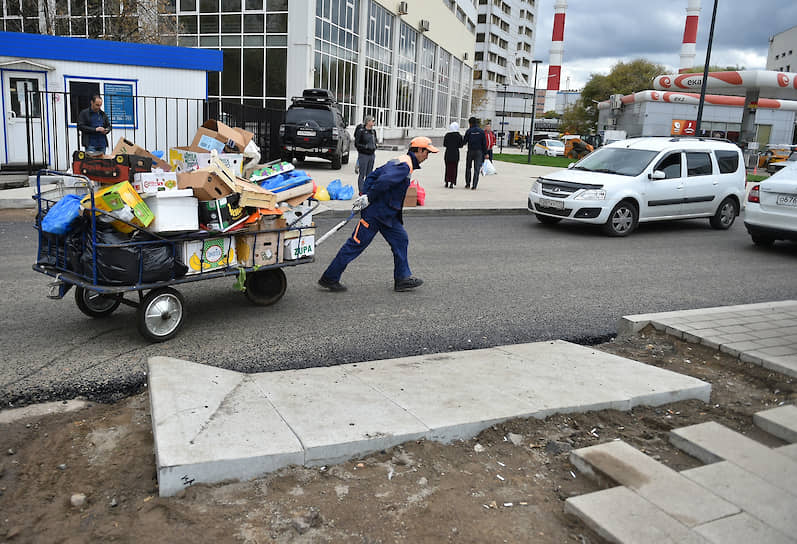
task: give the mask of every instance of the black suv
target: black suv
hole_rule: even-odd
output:
[[[325,89],[305,89],[300,97],[294,97],[285,117],[285,123],[280,126],[280,146],[283,160],[290,161],[295,158],[300,162],[309,156],[318,157],[331,161],[332,169],[340,169],[342,164],[348,164],[351,139],[334,97],[330,91]]]

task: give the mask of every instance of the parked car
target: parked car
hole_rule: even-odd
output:
[[[776,173],[782,169],[790,163],[797,162],[797,151],[792,151],[786,159],[774,160],[770,160],[767,164],[766,169],[768,173],[772,174]]]
[[[797,161],[790,161],[788,165],[772,176],[753,186],[748,195],[745,211],[744,224],[754,244],[761,246],[770,246],[777,240],[788,240],[797,241]]]
[[[307,157],[318,157],[331,161],[331,169],[340,169],[342,164],[348,163],[352,140],[334,97],[331,92],[325,89],[305,89],[301,97],[294,97],[285,117],[285,123],[280,126],[280,143],[282,159],[288,161],[295,159],[301,163]]]
[[[528,209],[543,223],[553,224],[565,219],[586,223],[602,225],[604,232],[611,236],[626,236],[635,230],[639,222],[707,217],[714,229],[728,229],[738,215],[745,191],[745,169],[741,152],[737,146],[727,142],[701,138],[648,137],[625,140],[602,147],[566,169],[545,175],[535,182],[528,196]]]
[[[533,154],[551,156],[564,156],[565,145],[561,141],[550,139],[544,139],[535,144],[533,151]]]

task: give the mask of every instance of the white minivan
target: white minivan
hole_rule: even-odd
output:
[[[553,224],[565,219],[601,225],[609,236],[625,236],[633,232],[640,222],[707,217],[715,229],[727,229],[734,223],[744,198],[746,173],[740,148],[730,142],[703,138],[646,137],[619,141],[603,147],[565,169],[548,174],[536,180],[528,196],[528,208],[542,223]]]

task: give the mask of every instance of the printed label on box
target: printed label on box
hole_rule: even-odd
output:
[[[207,135],[203,135],[198,142],[197,146],[201,148],[209,151],[216,150],[220,153],[224,151],[225,144]]]

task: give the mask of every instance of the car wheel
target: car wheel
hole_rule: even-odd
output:
[[[343,164],[348,164],[349,162],[349,152],[348,152],[342,157],[341,162]]]
[[[545,215],[539,214],[535,214],[538,221],[543,224],[554,224],[559,223],[562,219],[558,217],[553,217]]]
[[[615,206],[609,216],[609,218],[603,226],[604,233],[610,236],[617,237],[623,237],[628,235],[636,229],[638,222],[638,211],[635,205],[629,201],[622,201]]]
[[[334,155],[331,159],[331,167],[333,170],[337,170],[341,169],[342,165],[342,159],[341,155]]]
[[[775,240],[770,237],[758,234],[751,235],[753,244],[760,247],[770,247],[774,244]]]
[[[296,154],[295,157],[297,161],[297,162],[301,163],[305,161],[306,157],[306,155],[304,154]]]
[[[714,216],[710,218],[710,224],[712,228],[720,230],[726,230],[732,226],[738,213],[737,204],[732,198],[727,197],[720,204]]]

